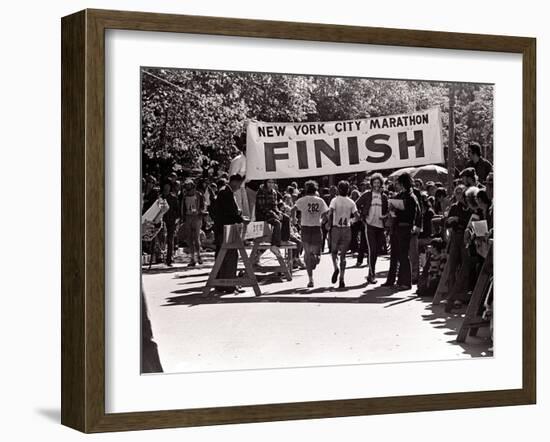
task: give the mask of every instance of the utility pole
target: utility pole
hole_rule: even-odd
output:
[[[455,134],[454,117],[455,95],[455,87],[452,82],[449,88],[449,122],[448,145],[448,162],[447,166],[448,172],[448,190],[450,196],[451,194],[452,196],[455,165]]]

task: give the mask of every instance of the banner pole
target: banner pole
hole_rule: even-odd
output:
[[[455,96],[455,87],[452,83],[449,88],[449,127],[448,150],[448,187],[449,195],[452,195],[453,187],[455,164],[455,123],[454,118]]]

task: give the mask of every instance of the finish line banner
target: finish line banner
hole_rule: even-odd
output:
[[[340,174],[444,163],[440,108],[435,107],[424,111],[406,114],[365,119],[325,122],[283,123],[250,122],[247,129],[246,174],[246,181],[256,179],[305,177],[314,176]]]

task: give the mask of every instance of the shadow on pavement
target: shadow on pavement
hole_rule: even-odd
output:
[[[286,282],[276,274],[257,274],[257,279],[263,293],[260,297],[253,296],[249,293],[243,294],[216,295],[211,293],[208,297],[202,297],[202,290],[207,279],[199,279],[210,276],[209,268],[196,268],[194,273],[185,267],[159,270],[158,272],[179,272],[174,278],[183,280],[177,284],[183,288],[170,292],[175,296],[167,297],[164,306],[186,306],[190,307],[204,305],[251,303],[306,303],[329,304],[383,304],[384,309],[410,302],[420,302],[425,304],[425,312],[421,319],[436,329],[444,330],[443,334],[448,337],[448,344],[459,346],[463,353],[473,358],[493,356],[493,352],[489,350],[490,342],[488,329],[480,329],[477,337],[468,337],[465,343],[456,343],[456,337],[463,320],[465,307],[461,310],[450,313],[444,312],[444,305],[432,306],[432,298],[426,297],[420,297],[411,290],[400,292],[393,288],[382,287],[378,285],[367,285],[366,281],[360,284],[347,286],[343,290],[331,285],[311,288],[293,287],[276,290],[277,286],[270,287],[271,283]],[[387,271],[377,272],[376,276],[380,283],[383,278],[387,277]],[[346,296],[346,292],[364,288],[363,293]],[[155,269],[148,273],[158,273]],[[382,261],[389,258],[381,257]],[[200,278],[191,280],[186,278]],[[275,291],[268,291],[271,287]]]
[[[208,276],[210,275],[210,271],[206,271],[208,272],[196,273],[184,274],[180,274],[175,276],[176,279],[182,279],[196,277],[203,277]],[[193,283],[197,283],[200,281],[193,281]]]
[[[367,290],[359,296],[325,296],[330,293],[343,294],[349,290],[359,289],[365,287],[366,283],[354,286],[348,286],[342,289],[330,286],[311,288],[292,288],[270,292],[265,292],[259,297],[235,294],[223,295],[210,294],[207,298],[202,296],[202,287],[191,287],[181,289],[171,292],[180,296],[167,297],[165,306],[183,305],[192,306],[211,304],[261,303],[269,302],[282,303],[326,303],[341,304],[345,303],[366,304],[389,304],[385,307],[420,299],[413,294],[405,297],[395,296],[398,291],[394,289],[378,287]]]
[[[446,313],[443,305],[434,306],[431,304],[432,298],[421,298],[425,302],[429,304],[426,306],[427,314],[422,315],[423,320],[428,321],[434,328],[443,329],[449,329],[444,334],[452,338],[448,343],[462,348],[464,354],[469,354],[472,358],[483,357],[490,357],[494,356],[493,352],[488,350],[490,346],[490,342],[488,329],[479,329],[478,336],[474,337],[468,336],[465,342],[461,343],[456,341],[456,337],[463,321],[464,314],[466,307],[454,313]]]

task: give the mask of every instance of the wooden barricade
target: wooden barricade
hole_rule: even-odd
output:
[[[275,255],[279,265],[269,266],[264,266],[256,265],[256,271],[270,271],[283,273],[288,281],[292,281],[293,255],[293,250],[297,249],[296,243],[286,241],[281,243],[280,250],[286,253],[286,258],[281,255]],[[262,237],[258,240],[254,241],[251,256],[255,256],[260,252],[270,249],[271,245],[270,242],[264,242]]]
[[[487,256],[482,266],[466,311],[464,320],[459,330],[457,337],[457,342],[465,342],[469,332],[470,336],[475,336],[479,328],[490,326],[490,321],[482,318],[480,314],[481,307],[490,291],[493,289],[493,261],[492,242],[491,242]]]
[[[286,257],[279,255],[275,255],[278,265],[267,266],[256,264],[254,262],[258,255],[271,248],[271,243],[272,227],[267,222],[263,222],[263,230],[261,236],[259,234],[255,235],[251,252],[250,257],[253,261],[253,264],[255,271],[262,272],[268,272],[270,271],[283,273],[288,281],[292,280],[293,251],[297,249],[296,244],[288,241],[283,241],[279,249],[285,253]]]
[[[256,296],[260,296],[261,292],[250,260],[247,254],[244,241],[256,237],[253,235],[263,234],[263,229],[260,229],[259,223],[251,223],[247,225],[241,224],[228,225],[224,226],[224,235],[222,245],[206,284],[203,290],[203,296],[207,296],[214,287],[252,286]],[[230,250],[236,250],[240,256],[245,268],[245,276],[232,278],[217,278],[227,253]]]

